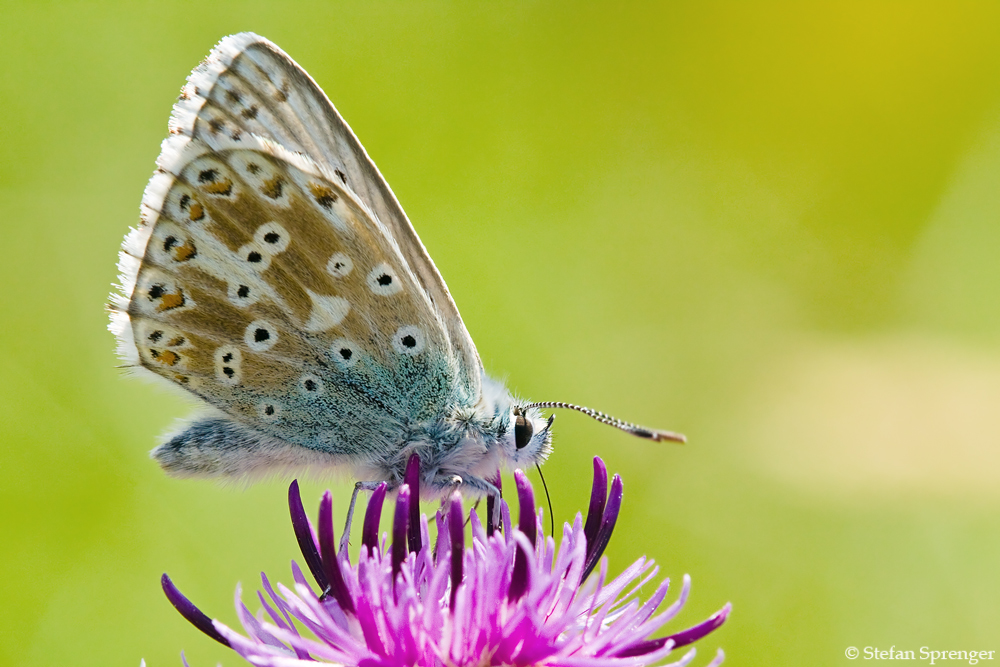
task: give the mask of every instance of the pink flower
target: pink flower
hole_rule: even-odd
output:
[[[387,485],[378,486],[368,504],[358,562],[351,563],[345,549],[336,554],[332,517],[332,497],[328,491],[320,502],[317,535],[308,522],[295,481],[288,490],[293,527],[306,564],[319,588],[318,594],[293,561],[294,588],[276,587],[262,574],[261,610],[255,618],[236,594],[236,608],[245,635],[202,613],[163,574],[163,590],[180,613],[209,636],[231,647],[252,665],[289,667],[318,662],[361,667],[456,667],[492,665],[590,667],[636,667],[661,663],[677,649],[699,640],[723,624],[731,609],[729,604],[700,624],[658,639],[647,638],[679,614],[691,587],[686,575],[678,599],[657,614],[668,593],[669,581],[663,581],[649,600],[640,604],[638,590],[657,575],[658,568],[643,556],[613,580],[607,581],[607,560],[602,558],[620,511],[623,485],[616,474],[608,497],[608,477],[603,461],[595,457],[592,496],[586,523],[578,513],[573,525],[565,524],[558,552],[553,538],[543,536],[531,486],[521,470],[514,472],[520,509],[518,525],[512,527],[506,502],[499,501],[500,526],[493,525],[494,505],[489,501],[485,527],[474,511],[466,515],[460,494],[453,493],[445,509],[436,514],[436,540],[432,546],[427,516],[419,514],[416,501],[419,464],[414,457],[397,497],[390,545],[377,533]],[[686,665],[696,656],[693,648],[671,665]],[[464,526],[468,518],[472,525],[472,546],[466,547]],[[720,665],[724,656],[720,648],[710,667]]]

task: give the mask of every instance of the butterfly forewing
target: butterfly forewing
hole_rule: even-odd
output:
[[[371,213],[372,222],[383,225],[389,238],[393,240],[419,286],[442,321],[449,345],[458,360],[457,376],[463,392],[470,397],[480,395],[482,368],[477,352],[443,281],[391,190],[351,130],[324,93],[306,72],[274,44],[254,34],[242,33],[224,39],[192,74],[175,109],[171,125],[171,132],[192,137],[212,147],[253,134],[279,144],[288,150],[306,155],[320,165],[363,203]]]

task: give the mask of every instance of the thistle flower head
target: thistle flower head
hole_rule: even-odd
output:
[[[690,590],[690,578],[685,575],[678,599],[661,611],[670,581],[663,581],[645,603],[638,601],[637,592],[658,574],[653,561],[641,558],[609,581],[604,553],[620,511],[623,486],[617,474],[609,487],[605,464],[595,457],[592,496],[586,520],[578,513],[573,525],[564,524],[558,551],[553,538],[544,536],[531,485],[521,471],[515,472],[519,511],[518,524],[513,526],[506,502],[488,502],[485,526],[474,511],[466,513],[460,493],[454,492],[433,519],[437,535],[432,542],[427,516],[418,512],[417,474],[409,475],[398,489],[390,542],[378,530],[387,488],[383,483],[372,493],[364,519],[361,548],[355,563],[335,548],[330,492],[319,503],[318,530],[314,530],[304,510],[296,481],[289,488],[289,503],[295,535],[316,588],[293,561],[293,587],[275,586],[262,573],[261,611],[254,617],[236,593],[236,610],[245,635],[202,613],[163,575],[162,584],[167,597],[184,616],[209,636],[227,645],[253,665],[292,667],[318,662],[363,667],[456,667],[493,665],[591,667],[636,667],[661,663],[676,650],[702,638],[724,623],[731,608],[729,604],[703,622],[660,638],[648,639],[681,611]],[[671,665],[686,665],[696,656],[693,648]],[[472,544],[466,544],[465,522],[471,522]],[[724,655],[720,649],[709,667],[721,664]]]

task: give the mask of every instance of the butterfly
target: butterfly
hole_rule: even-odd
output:
[[[168,381],[201,399],[207,410],[167,437],[151,454],[167,473],[178,476],[247,477],[306,468],[347,469],[358,481],[400,483],[410,454],[419,454],[421,487],[439,495],[458,485],[473,497],[497,493],[499,470],[541,464],[550,453],[553,418],[541,415],[545,408],[570,408],[645,439],[684,441],[681,435],[637,426],[577,405],[555,402],[533,403],[514,398],[502,383],[485,374],[479,355],[442,278],[389,187],[345,121],[313,79],[275,44],[250,32],[225,37],[189,76],[170,117],[169,131],[140,205],[140,222],[126,237],[120,253],[120,293],[111,294],[110,325],[125,365]]]

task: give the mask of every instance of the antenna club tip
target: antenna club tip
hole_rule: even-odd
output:
[[[658,442],[661,441],[668,441],[686,445],[687,439],[685,435],[678,433],[663,431],[656,431],[654,434],[653,440]]]

